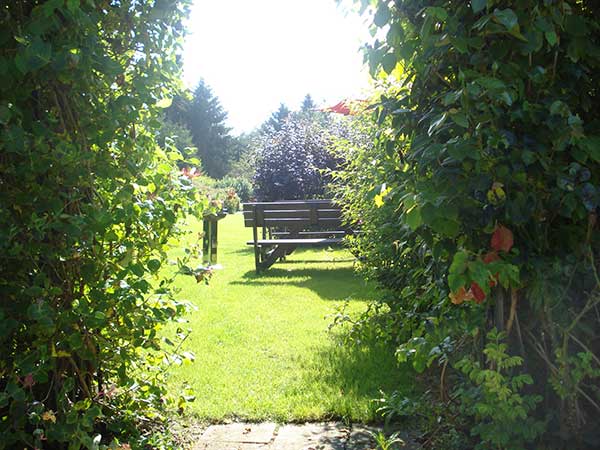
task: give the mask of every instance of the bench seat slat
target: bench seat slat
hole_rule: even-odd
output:
[[[338,244],[343,242],[343,238],[305,238],[301,239],[282,239],[262,240],[258,239],[256,243],[259,245],[323,245]],[[254,245],[254,241],[247,241],[247,245]]]
[[[333,236],[344,236],[349,233],[344,230],[323,230],[319,231],[302,231],[294,233],[287,231],[282,231],[272,232],[271,235],[274,236],[284,238],[285,236],[296,235],[304,237],[304,236],[309,237],[323,237],[332,235]]]

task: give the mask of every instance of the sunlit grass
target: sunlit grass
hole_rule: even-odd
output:
[[[194,388],[197,399],[190,406],[190,412],[200,418],[215,421],[233,418],[292,421],[338,418],[350,421],[370,421],[374,419],[376,406],[371,400],[378,396],[379,389],[391,390],[407,383],[394,368],[394,357],[388,350],[374,346],[358,349],[341,347],[328,332],[328,327],[339,307],[347,303],[347,311],[357,313],[363,310],[376,293],[353,273],[351,255],[343,250],[298,250],[284,262],[278,263],[262,275],[255,275],[252,248],[244,243],[251,237],[251,229],[244,228],[242,217],[234,214],[219,222],[219,262],[224,268],[216,272],[209,286],[197,284],[189,277],[178,280],[181,296],[195,303],[197,310],[188,316],[189,322],[186,326],[194,330],[184,346],[196,354],[196,363],[175,368],[170,381],[174,389],[186,382]],[[200,230],[200,224],[194,223],[191,227],[196,234]]]

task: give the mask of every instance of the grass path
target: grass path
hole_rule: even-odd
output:
[[[242,215],[227,216],[219,224],[219,262],[224,268],[216,272],[209,286],[195,284],[190,278],[180,278],[179,283],[183,297],[192,301],[199,308],[187,317],[193,332],[185,346],[196,354],[196,363],[175,368],[170,381],[174,387],[187,383],[195,390],[196,400],[190,407],[191,413],[203,420],[218,421],[229,419],[294,421],[338,418],[350,421],[368,422],[374,419],[376,406],[370,400],[378,396],[379,389],[391,390],[406,382],[394,368],[394,357],[383,348],[345,349],[328,332],[328,327],[339,308],[347,302],[347,311],[355,313],[364,310],[374,291],[353,273],[351,256],[343,250],[313,250],[297,251],[284,262],[276,264],[264,274],[255,275],[252,248],[244,243],[251,237],[251,229],[244,228]],[[200,231],[200,225],[196,223],[191,226],[194,232]]]

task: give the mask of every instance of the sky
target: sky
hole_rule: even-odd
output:
[[[368,28],[363,19],[331,0],[195,0],[188,24],[189,33],[184,46],[184,83],[192,89],[203,77],[228,113],[228,124],[236,134],[250,131],[264,122],[282,101],[291,109],[297,109],[307,92],[319,106],[330,106],[346,98],[363,98],[369,84],[368,71],[364,65],[361,45],[369,40]]]

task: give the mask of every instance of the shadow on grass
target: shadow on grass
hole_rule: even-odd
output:
[[[303,269],[284,269],[275,267],[259,274],[252,270],[242,275],[242,280],[230,282],[232,285],[255,286],[273,286],[284,285],[310,289],[326,300],[341,300],[352,299],[360,301],[372,301],[376,294],[374,289],[355,274],[351,267]]]
[[[375,399],[381,398],[381,392],[389,394],[395,391],[411,393],[413,377],[410,367],[403,365],[398,365],[392,348],[381,343],[354,345],[342,345],[332,342],[329,346],[316,352],[311,359],[311,369],[304,374],[305,382],[309,385],[316,384],[325,386],[337,394],[337,399],[331,410],[341,412],[341,417],[334,418],[345,419],[343,410],[350,416],[355,409],[357,403],[364,403],[364,399],[369,401],[368,411],[362,411],[363,420],[373,423],[382,421],[382,416],[376,412],[380,405]]]
[[[229,253],[238,254],[253,255],[254,252],[253,247],[247,246],[246,247],[242,247],[238,249],[231,251],[227,252]]]

